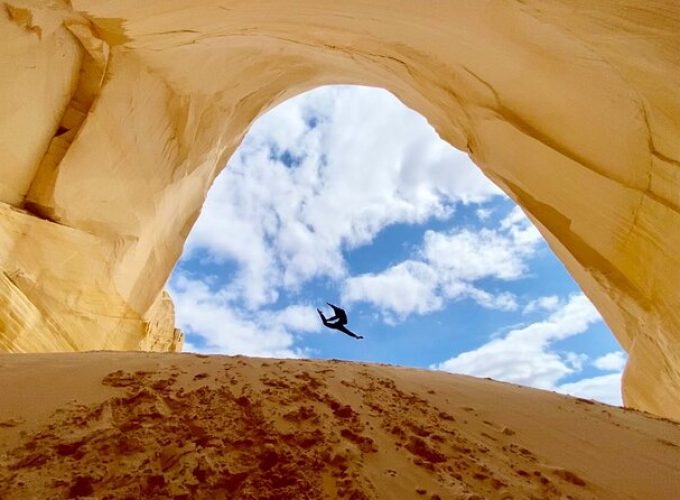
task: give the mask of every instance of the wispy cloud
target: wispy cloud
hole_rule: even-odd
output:
[[[528,314],[539,311],[541,312],[548,311],[553,311],[558,308],[560,304],[558,296],[554,295],[549,296],[545,296],[529,301],[523,310],[523,314]]]
[[[621,371],[624,367],[626,363],[627,359],[626,353],[619,351],[615,351],[602,356],[593,361],[593,365],[600,370],[605,371]]]
[[[220,289],[211,289],[205,279],[193,279],[183,274],[178,274],[170,285],[170,291],[175,301],[178,327],[201,341],[201,346],[189,344],[185,350],[194,350],[204,352],[272,357],[301,357],[304,351],[294,347],[295,333],[319,331],[319,325],[313,307],[294,306],[272,311],[265,310],[249,313],[233,306],[228,296]]]
[[[494,339],[476,349],[462,353],[452,358],[433,366],[433,368],[453,372],[492,378],[552,390],[560,379],[580,369],[581,360],[577,357],[551,351],[551,343],[585,332],[594,323],[600,320],[599,314],[584,295],[580,294],[570,297],[566,303],[543,320],[512,330],[502,337]]]
[[[597,400],[608,404],[622,406],[621,389],[621,381],[622,373],[618,372],[611,374],[582,379],[576,382],[562,384],[555,388],[556,391],[574,396]]]
[[[594,364],[600,367],[607,367],[620,371],[609,375],[588,378],[572,383],[559,383],[564,377],[580,372],[588,358],[586,354],[571,352],[560,352],[552,348],[555,342],[586,332],[590,327],[602,319],[588,299],[582,294],[577,294],[562,302],[555,303],[552,299],[534,302],[536,304],[542,302],[543,309],[552,311],[547,318],[512,330],[502,337],[494,339],[476,349],[462,353],[445,361],[432,366],[431,368],[452,372],[497,379],[543,389],[547,389],[584,397],[589,397],[614,404],[621,404],[620,387],[621,370],[623,366],[619,357],[613,353],[598,359]]]
[[[527,262],[536,252],[542,239],[537,230],[518,209],[513,209],[501,223],[498,229],[481,228],[445,232],[427,231],[417,257],[400,263],[381,272],[349,277],[343,286],[343,300],[350,302],[367,302],[381,309],[389,320],[402,319],[411,314],[424,314],[443,308],[448,301],[470,298],[483,307],[508,311],[518,309],[516,298],[509,292],[494,292],[482,289],[477,283],[490,278],[498,280],[514,280],[525,276],[529,271]]]

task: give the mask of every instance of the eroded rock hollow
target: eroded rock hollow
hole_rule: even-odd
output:
[[[384,87],[426,117],[446,141],[469,154],[478,166],[528,213],[552,248],[593,301],[629,355],[623,390],[626,404],[680,419],[680,77],[680,5],[674,0],[618,0],[428,1],[152,0],[141,3],[130,0],[12,0],[0,10],[0,350],[16,352],[103,349],[179,350],[183,338],[174,325],[172,302],[162,289],[213,181],[258,115],[293,95],[323,84],[348,83]]]

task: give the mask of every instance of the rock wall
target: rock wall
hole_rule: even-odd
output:
[[[680,5],[674,0],[537,0],[498,1],[314,0],[148,0],[11,0],[0,11],[0,349],[10,351],[109,349],[179,350],[182,340],[173,323],[172,302],[161,291],[211,184],[256,116],[295,94],[323,84],[350,83],[384,87],[427,118],[445,140],[468,153],[484,172],[522,206],[599,310],[629,355],[623,390],[626,404],[680,419],[680,168]]]

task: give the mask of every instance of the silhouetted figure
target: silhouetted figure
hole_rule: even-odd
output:
[[[345,326],[348,322],[346,312],[341,308],[329,303],[327,303],[334,311],[335,315],[327,319],[324,315],[321,310],[317,309],[324,325],[328,328],[338,330],[356,339],[363,339],[363,336],[357,335],[346,328]]]

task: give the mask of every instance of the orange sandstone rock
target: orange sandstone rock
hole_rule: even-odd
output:
[[[109,349],[178,350],[182,334],[174,328],[172,303],[161,291],[211,184],[256,116],[292,95],[325,83],[353,83],[384,87],[427,118],[444,140],[467,152],[483,171],[523,208],[597,307],[629,355],[623,390],[626,404],[680,418],[680,152],[680,5],[674,0],[534,0],[507,2],[357,0],[304,2],[284,0],[152,0],[142,3],[124,0],[11,0],[0,11],[0,349],[10,351]]]

